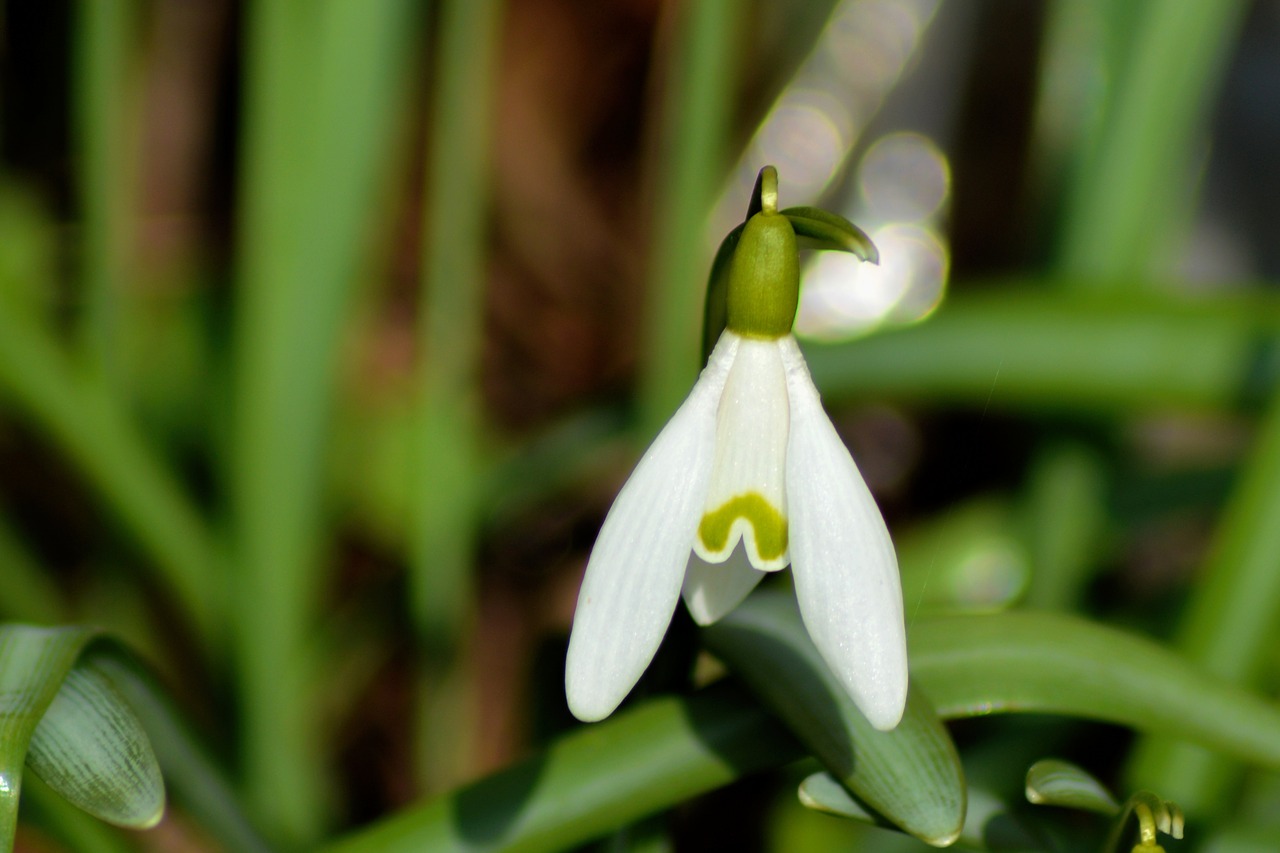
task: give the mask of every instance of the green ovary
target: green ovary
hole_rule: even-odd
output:
[[[771,561],[778,559],[786,552],[788,545],[788,527],[786,518],[759,493],[749,492],[734,497],[715,510],[704,514],[698,529],[698,536],[704,546],[711,552],[720,552],[727,548],[729,535],[736,519],[744,518],[753,528],[757,552],[762,560]]]

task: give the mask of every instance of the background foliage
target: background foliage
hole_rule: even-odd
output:
[[[1280,730],[1274,705],[1280,613],[1280,313],[1273,160],[1280,5],[1270,0],[1060,0],[514,1],[84,0],[3,5],[0,60],[0,621],[101,625],[132,647],[164,687],[109,659],[155,746],[171,790],[167,819],[144,835],[83,820],[35,781],[26,791],[18,844],[79,850],[310,848],[331,840],[343,849],[555,849],[608,836],[611,849],[920,850],[908,836],[803,808],[796,797],[844,815],[869,806],[930,838],[967,778],[970,822],[960,843],[999,849],[1098,849],[1109,819],[1026,804],[1024,774],[1041,757],[1070,758],[1124,799],[1146,787],[1186,810],[1188,849],[1230,851],[1280,848]],[[828,751],[852,741],[867,768],[882,755],[840,708],[814,728],[797,696],[823,697],[819,681],[770,694],[769,653],[802,654],[788,636],[785,581],[701,639],[742,681],[650,700],[610,723],[572,731],[562,695],[563,648],[581,571],[600,519],[638,452],[684,396],[699,366],[703,290],[716,244],[741,218],[757,169],[778,165],[784,205],[823,205],[867,228],[884,258],[878,270],[815,255],[797,325],[827,405],[885,511],[901,553],[920,734],[904,780],[867,782]],[[1075,804],[1107,802],[1066,770]],[[672,649],[693,648],[692,628],[678,622]],[[1031,833],[1000,847],[1007,824]],[[700,658],[698,684],[720,671]]]

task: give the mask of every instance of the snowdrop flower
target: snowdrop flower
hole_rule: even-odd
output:
[[[791,329],[799,296],[796,236],[786,216],[776,211],[776,190],[763,196],[763,209],[748,220],[730,264],[727,325],[691,393],[641,459],[605,519],[589,560],[577,603],[566,663],[566,693],[571,712],[586,722],[608,717],[637,682],[658,649],[680,595],[696,622],[709,625],[734,609],[766,574],[791,565],[803,622],[822,658],[872,724],[883,731],[895,728],[903,713],[907,687],[907,664],[901,592],[895,553],[880,512],[846,448],[825,413]]]

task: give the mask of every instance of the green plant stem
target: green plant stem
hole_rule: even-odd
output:
[[[78,178],[82,216],[83,250],[80,261],[85,310],[82,325],[83,346],[89,363],[114,385],[117,374],[119,311],[120,294],[127,280],[127,265],[132,216],[132,176],[129,141],[133,115],[128,89],[134,14],[138,8],[132,3],[82,0],[76,4],[74,118],[78,155]]]
[[[749,773],[799,759],[801,750],[786,732],[737,688],[722,683],[691,697],[653,700],[600,724],[580,728],[556,742],[541,755],[457,792],[408,810],[326,847],[328,853],[388,853],[429,850],[438,853],[461,851],[555,851],[567,849]]]
[[[1099,562],[1100,545],[1106,528],[1107,484],[1105,464],[1098,454],[1082,443],[1063,441],[1041,449],[1038,453],[1023,502],[1025,533],[1032,571],[1024,602],[1032,609],[1074,611],[1082,602],[1087,585]]]
[[[245,784],[252,807],[290,842],[304,843],[323,829],[325,786],[318,718],[312,709],[314,608],[325,578],[324,459],[343,322],[364,251],[403,82],[413,8],[404,0],[316,4],[294,0],[260,0],[248,9],[247,111],[242,189],[232,480],[235,504],[237,653],[241,677]]]
[[[423,645],[424,661],[419,741],[419,774],[428,791],[453,785],[464,773],[470,746],[468,715],[462,709],[468,698],[467,683],[460,672],[459,648],[472,607],[471,579],[477,525],[477,486],[482,472],[476,438],[481,425],[478,380],[487,271],[485,266],[494,67],[497,58],[501,18],[501,0],[450,0],[442,4],[440,50],[429,144],[422,263],[423,294],[419,330],[421,395],[416,437],[417,462],[412,492],[416,496],[412,529],[411,610]]]
[[[1236,36],[1247,4],[1234,0],[1188,0],[1177,3],[1151,2],[1141,4],[1142,18],[1132,30],[1135,40],[1125,63],[1111,62],[1119,85],[1108,106],[1096,149],[1084,158],[1065,218],[1058,268],[1086,288],[1134,287],[1146,281],[1168,240],[1173,216],[1186,209],[1209,103],[1221,80],[1227,56]]]
[[[705,0],[670,7],[678,17],[673,28],[671,62],[665,72],[661,110],[662,135],[657,152],[654,238],[646,307],[640,393],[640,432],[646,439],[656,434],[688,392],[700,364],[699,324],[705,293],[705,278],[714,247],[707,234],[707,221],[727,167],[726,151],[736,75],[735,50],[742,13],[734,0]]]
[[[1209,556],[1194,586],[1186,614],[1178,628],[1175,644],[1189,659],[1226,680],[1248,686],[1258,686],[1280,638],[1280,539],[1280,418],[1280,394],[1260,425],[1255,445],[1219,523]],[[1238,775],[1231,764],[1197,749],[1167,741],[1144,742],[1136,757],[1134,772],[1138,783],[1165,793],[1190,812],[1211,813],[1225,807],[1227,797]]]

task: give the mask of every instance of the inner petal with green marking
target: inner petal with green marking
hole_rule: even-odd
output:
[[[751,567],[760,571],[775,571],[786,567],[790,561],[785,477],[787,440],[790,416],[785,373],[778,341],[740,337],[717,413],[715,457],[708,492],[692,548],[702,560],[716,565],[727,561],[740,541]],[[731,329],[725,335],[737,335]]]
[[[716,554],[730,552],[740,537],[746,543],[752,564],[773,564],[786,557],[788,549],[788,527],[786,517],[757,491],[735,496],[715,510],[705,513],[698,528],[698,537],[705,550]]]

